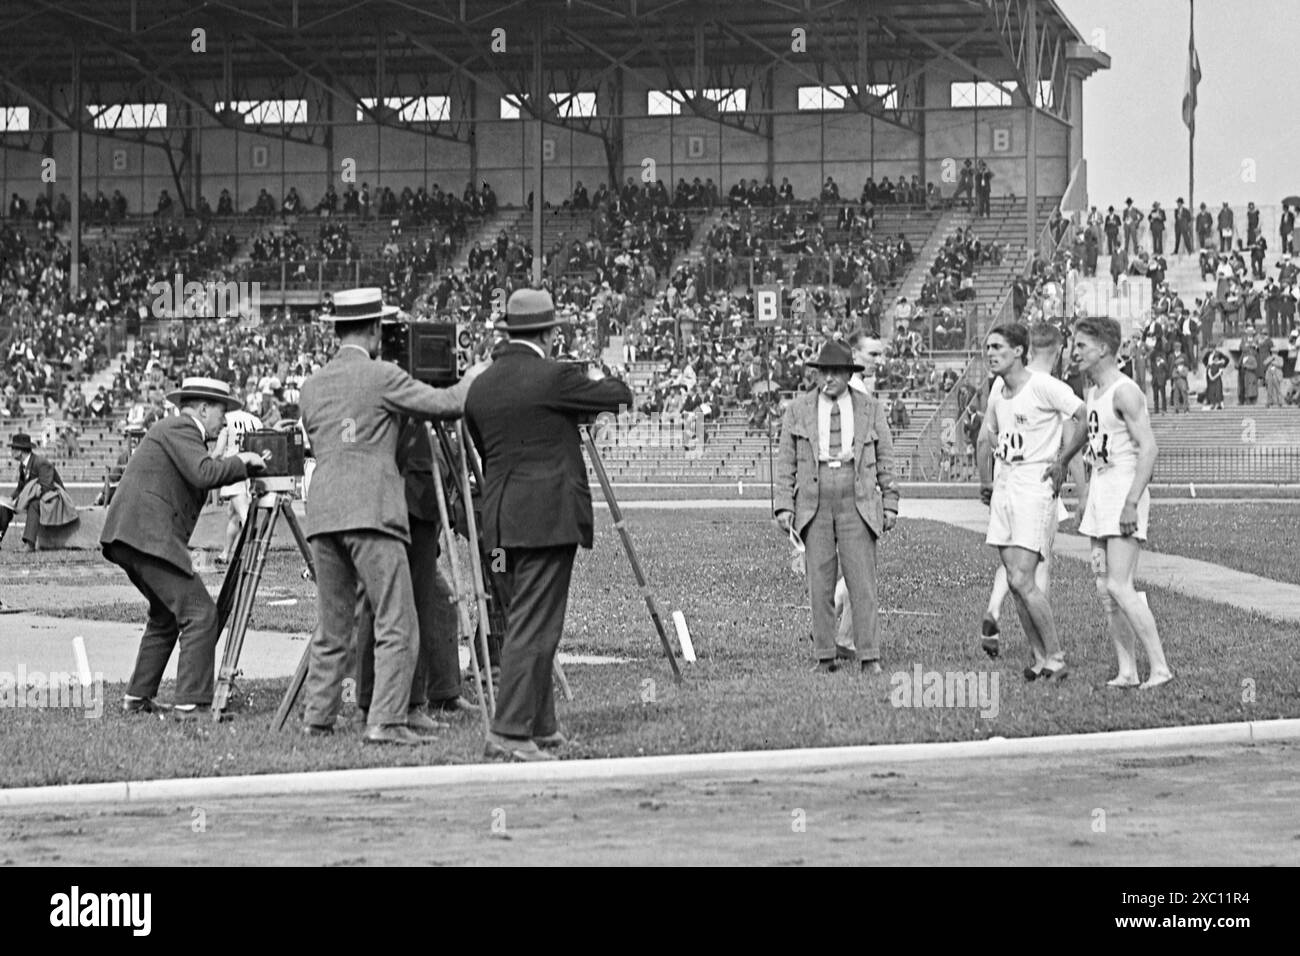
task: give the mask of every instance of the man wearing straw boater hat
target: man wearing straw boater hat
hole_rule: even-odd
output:
[[[806,548],[806,566],[813,619],[814,647],[819,671],[837,671],[834,595],[838,573],[842,569],[853,613],[853,635],[858,668],[865,673],[881,672],[877,614],[876,541],[896,523],[900,495],[895,482],[892,440],[883,407],[874,397],[848,388],[851,375],[864,370],[846,346],[829,340],[809,367],[819,370],[819,388],[794,398],[784,415],[775,480],[775,519],[785,531],[798,534]]]
[[[162,708],[154,700],[174,646],[181,644],[173,716],[183,720],[206,714],[212,700],[218,625],[215,604],[191,564],[188,544],[209,489],[244,479],[264,467],[261,457],[249,451],[221,461],[209,457],[208,444],[216,439],[228,411],[241,407],[227,382],[191,376],[167,399],[180,408],[180,415],[159,420],[149,430],[129,460],[110,505],[100,541],[106,558],[124,569],[132,583],[149,602],[148,619],[122,708],[129,713],[149,713]]]
[[[493,365],[470,390],[465,417],[473,440],[483,456],[482,533],[485,548],[504,551],[505,569],[499,576],[507,612],[506,636],[501,651],[502,670],[495,717],[486,744],[486,756],[522,761],[552,759],[547,751],[567,743],[557,724],[552,686],[553,659],[562,634],[571,573],[578,545],[592,547],[594,519],[579,430],[580,418],[632,407],[632,394],[624,383],[606,379],[597,368],[584,373],[576,365],[549,360],[558,324],[551,295],[543,290],[519,289],[508,298],[505,319],[496,326],[510,336]]]
[[[11,437],[10,446],[12,457],[19,463],[17,485],[13,498],[9,501],[0,501],[0,541],[2,541],[14,514],[26,512],[23,536],[26,552],[35,551],[41,525],[40,516],[41,497],[50,490],[64,486],[55,466],[47,458],[35,453],[33,441],[27,434],[20,432]]]
[[[374,613],[374,680],[364,739],[367,743],[417,745],[427,740],[410,727],[409,701],[418,648],[418,622],[407,551],[411,538],[405,487],[396,459],[402,415],[421,421],[459,418],[470,385],[486,365],[474,366],[455,387],[443,390],[421,383],[392,362],[377,361],[381,343],[380,319],[395,315],[398,309],[384,305],[378,287],[336,292],[331,317],[341,346],[332,360],[303,384],[300,396],[301,420],[317,462],[306,510],[306,533],[313,551],[320,604],[320,626],[312,640],[305,688],[307,733],[317,735],[332,733],[340,706],[354,632],[358,582]]]

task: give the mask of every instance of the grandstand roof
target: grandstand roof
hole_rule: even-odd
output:
[[[31,4],[9,5],[0,20],[0,75],[5,99],[31,99],[44,85],[70,83],[73,45],[81,47],[84,82],[154,81],[191,94],[197,81],[228,82],[228,69],[241,78],[374,74],[381,55],[388,73],[483,73],[532,68],[532,25],[540,20],[546,27],[547,68],[592,68],[594,47],[613,55],[630,68],[661,68],[666,57],[690,60],[698,38],[711,64],[767,64],[790,55],[792,29],[805,27],[810,60],[823,63],[831,56],[853,62],[863,38],[870,57],[927,61],[950,54],[966,61],[999,57],[1024,62],[1024,28],[1030,3],[1036,3],[1039,30],[1045,40],[1074,44],[1084,40],[1051,0],[658,0],[205,0],[32,0]],[[507,52],[490,51],[491,31],[499,26],[507,31]],[[207,55],[192,53],[192,30],[206,30]]]

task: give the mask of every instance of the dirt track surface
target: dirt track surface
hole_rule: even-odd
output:
[[[1300,862],[1300,778],[1294,773],[1300,746],[1268,743],[1254,747],[1178,748],[1064,756],[918,762],[786,775],[697,776],[674,780],[429,788],[365,793],[199,801],[195,804],[127,804],[4,812],[0,817],[0,861],[7,865],[193,864],[276,865],[577,865],[669,864],[822,865],[1295,865]]]

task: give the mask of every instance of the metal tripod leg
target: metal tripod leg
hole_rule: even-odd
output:
[[[212,710],[214,720],[220,721],[228,703],[245,635],[252,616],[257,588],[262,576],[276,521],[281,509],[281,499],[277,495],[272,505],[263,505],[260,501],[250,515],[250,522],[253,526],[239,557],[238,577],[232,598],[233,610],[213,699]],[[246,553],[250,545],[252,555]]]
[[[272,728],[276,731],[282,730],[290,714],[296,705],[306,678],[309,667],[311,647],[320,631],[321,626],[319,622],[304,651],[273,719]],[[310,581],[316,582],[316,571],[310,547],[298,521],[292,510],[291,502],[286,501],[284,507],[285,517],[307,565],[307,576]]]
[[[482,564],[481,540],[473,507],[467,462],[469,455],[467,443],[468,437],[459,421],[456,426],[461,453],[457,458],[462,498],[465,504],[468,537],[471,543],[470,551],[470,565],[478,611],[478,635],[480,648],[487,668],[487,692],[493,715],[495,715],[495,695],[491,677],[490,652],[488,636],[489,626],[488,611]]]
[[[588,428],[584,426],[579,430],[611,513],[615,527],[618,531],[638,585],[644,598],[676,681],[680,684],[682,676],[659,613],[655,599],[644,575],[600,455]]]
[[[435,492],[443,534],[444,545],[446,549],[453,580],[453,600],[457,610],[462,632],[468,635],[472,634],[468,611],[464,603],[464,592],[459,557],[456,546],[454,530],[447,505],[446,494],[440,474],[434,482]],[[485,685],[476,656],[471,650],[470,659],[479,693],[479,708],[486,733],[490,733],[490,718],[494,716],[495,704],[491,683],[490,664],[485,656],[483,666],[488,668],[487,680]],[[472,502],[466,497],[466,510],[472,514]],[[484,651],[486,655],[486,640],[484,640]],[[481,623],[486,627],[486,621]]]

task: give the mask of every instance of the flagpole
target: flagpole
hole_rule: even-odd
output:
[[[1188,198],[1188,211],[1196,209],[1194,201],[1194,152],[1195,122],[1193,113],[1192,121],[1189,125],[1189,150],[1188,159],[1189,163],[1188,170],[1189,175]],[[1191,55],[1190,51],[1194,49],[1194,0],[1189,0],[1189,58]],[[1189,71],[1192,66],[1189,60]]]

